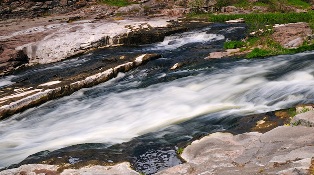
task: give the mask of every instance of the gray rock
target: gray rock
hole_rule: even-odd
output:
[[[296,125],[300,125],[310,127],[314,127],[314,111],[313,110],[303,113],[297,115],[292,119],[291,124]]]
[[[184,150],[182,156],[187,162],[183,164],[167,169],[156,174],[160,175],[163,174],[167,175],[188,174],[194,175],[199,174],[223,175],[228,174],[236,175],[251,174],[293,174],[297,172],[301,174],[305,172],[306,173],[311,165],[311,159],[314,155],[314,139],[314,128],[299,126],[295,127],[281,126],[263,134],[254,132],[237,135],[233,135],[228,133],[215,133],[205,137],[200,140],[195,141]]]
[[[285,44],[284,47],[289,48],[294,48],[298,47],[302,45],[304,41],[305,40],[300,37],[297,38],[292,40]]]
[[[136,13],[145,11],[144,10],[144,8],[139,4],[131,4],[133,5],[129,5],[125,7],[121,7],[115,12],[118,13],[123,13],[125,14],[134,12]]]

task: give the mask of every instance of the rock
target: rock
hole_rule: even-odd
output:
[[[225,52],[214,52],[210,53],[210,55],[204,59],[216,59],[224,57],[228,56],[227,55],[227,53]]]
[[[203,59],[217,59],[225,57],[237,55],[237,51],[238,52],[241,50],[238,48],[236,49],[227,49],[226,51],[222,52],[215,52],[209,53],[211,54],[207,57]]]
[[[301,113],[297,115],[294,117],[293,118],[291,122],[292,125],[300,125],[310,127],[314,127],[314,110],[309,111],[304,113]]]
[[[175,63],[170,69],[170,70],[174,70],[183,66],[183,63]]]
[[[110,22],[106,21],[91,23],[86,22],[82,23],[77,23],[60,26],[59,30],[50,34],[44,38],[36,42],[26,44],[17,47],[16,50],[23,50],[28,56],[30,64],[45,64],[59,61],[95,48],[107,46],[111,46],[124,44],[129,45],[131,39],[137,40],[138,44],[147,44],[153,42],[157,39],[161,40],[165,37],[165,33],[160,32],[156,30],[155,33],[152,29],[156,27],[164,28],[166,30],[175,30],[168,27],[169,24],[166,19],[151,19],[141,22],[130,20],[118,21]],[[143,35],[143,32],[149,33],[150,30],[150,35],[147,34]],[[144,29],[143,26],[150,26]],[[158,39],[157,35],[161,35]]]
[[[115,174],[131,175],[139,175],[139,173],[135,171],[130,168],[130,164],[126,162],[125,162],[112,166],[97,166],[85,167],[78,169],[67,169],[63,171],[60,175],[74,175],[72,174],[79,175],[83,175],[102,174],[107,175],[105,174],[111,175]]]
[[[226,23],[244,23],[245,22],[243,18],[238,18],[240,19],[230,20],[226,21]]]
[[[58,80],[45,83],[41,84],[36,87],[23,90],[9,94],[0,98],[0,105],[1,103],[0,112],[0,118],[6,117],[33,106],[39,105],[48,101],[54,99],[68,95],[80,89],[93,86],[99,84],[117,76],[118,72],[125,72],[130,70],[133,68],[144,64],[151,60],[153,60],[161,57],[161,55],[155,54],[143,54],[138,56],[131,61],[113,67],[106,70],[100,70],[98,73],[84,77],[81,77],[81,80],[68,81],[64,82]]]
[[[234,6],[227,6],[222,8],[221,7],[221,12],[226,13],[233,13],[239,10],[238,9],[238,8]]]
[[[304,113],[308,111],[313,111],[314,110],[314,106],[312,105],[300,105],[296,106],[296,112],[297,114]]]
[[[135,171],[130,168],[130,164],[126,162],[125,162],[112,166],[93,166],[85,167],[78,169],[67,169],[60,173],[57,169],[60,167],[53,165],[33,164],[23,165],[18,168],[11,169],[0,172],[0,175],[23,174],[31,175],[35,174],[56,175],[83,175],[102,174],[104,175],[109,174],[113,174],[134,175],[139,175],[139,173]]]
[[[143,14],[144,12],[144,8],[139,4],[131,4],[133,5],[129,5],[125,7],[121,7],[114,13],[119,14],[128,14],[132,13]]]
[[[215,133],[193,142],[193,143],[185,148],[182,154],[182,158],[186,160],[186,163],[170,168],[157,173],[159,175],[196,174],[213,174],[218,175],[231,174],[235,175],[252,174],[283,174],[293,172],[308,172],[311,165],[311,160],[314,155],[314,145],[313,147],[314,128],[310,128],[301,126],[293,127],[285,126],[281,126],[263,134],[254,132],[237,135],[233,135],[229,133]]]
[[[307,37],[308,36],[312,34],[312,31],[308,24],[308,23],[301,22],[299,23],[294,23],[278,25],[278,24],[274,26],[274,32],[272,35],[273,39],[278,42],[284,47],[289,48],[297,47],[303,44],[303,43]]]
[[[0,172],[0,175],[6,175],[23,174],[29,175],[32,174],[41,174],[39,173],[46,174],[50,174],[52,175],[57,174],[61,174],[57,172],[58,167],[54,165],[35,164],[30,164],[28,165],[23,165],[17,168],[5,170]]]
[[[172,9],[163,9],[161,12],[162,15],[171,16],[173,17],[182,16],[188,13],[189,13],[189,9],[183,8],[174,8]]]
[[[289,48],[296,48],[302,45],[304,41],[305,40],[300,37],[299,37],[295,39],[288,42],[289,43],[284,44],[284,47]]]

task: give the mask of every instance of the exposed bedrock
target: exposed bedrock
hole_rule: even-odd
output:
[[[41,64],[45,64],[60,61],[88,51],[102,47],[116,46],[121,45],[137,45],[146,44],[163,41],[164,37],[171,34],[206,25],[205,23],[196,23],[169,21],[169,18],[154,18],[150,19],[137,19],[110,21],[106,20],[98,21],[80,21],[73,23],[62,23],[39,26],[34,27],[23,30],[17,30],[14,32],[2,32],[0,39],[1,44],[0,55],[0,75],[6,74],[12,71],[16,67],[28,63],[28,65]]]
[[[215,133],[205,137],[200,140],[195,141],[183,151],[182,156],[187,162],[182,164],[157,173],[158,175],[165,174],[169,175],[172,174],[211,174],[215,175],[232,174],[278,174],[282,175],[287,174],[309,174],[312,157],[314,157],[314,143],[313,139],[314,135],[314,128],[310,127],[298,126],[294,127],[288,126],[281,126],[263,134],[255,132],[246,133],[238,135],[233,135],[229,133]]]

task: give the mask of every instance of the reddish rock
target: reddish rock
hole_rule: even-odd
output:
[[[303,22],[299,22],[301,23],[293,23],[281,25],[275,25],[274,28],[274,32],[272,35],[275,41],[279,42],[281,45],[287,48],[290,48],[297,47],[301,46],[308,36],[312,34],[312,31],[308,24]]]

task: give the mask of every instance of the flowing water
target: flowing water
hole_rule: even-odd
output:
[[[186,138],[191,138],[198,132],[211,132],[215,130],[223,130],[226,126],[226,121],[236,117],[266,112],[291,107],[297,104],[314,103],[314,52],[310,52],[291,55],[278,56],[260,59],[228,59],[201,61],[210,52],[221,48],[221,43],[228,38],[228,32],[234,28],[230,27],[223,33],[211,32],[211,28],[167,37],[164,42],[142,47],[121,49],[120,52],[139,52],[148,51],[162,53],[163,58],[150,62],[146,65],[124,74],[119,74],[117,78],[91,88],[81,90],[69,96],[46,103],[38,107],[27,110],[0,122],[0,166],[7,166],[21,161],[29,155],[46,150],[54,150],[73,145],[87,143],[102,143],[110,145],[129,141],[133,138],[152,133],[149,137],[151,142],[159,140],[175,143]],[[26,71],[7,79],[2,84],[8,84],[10,80],[18,79],[28,74],[32,74],[51,70],[68,69],[72,67],[81,66],[100,55],[112,54],[117,51],[104,50],[87,55],[80,59],[74,59],[52,65]],[[170,70],[171,65],[181,60],[193,60],[180,69]]]

